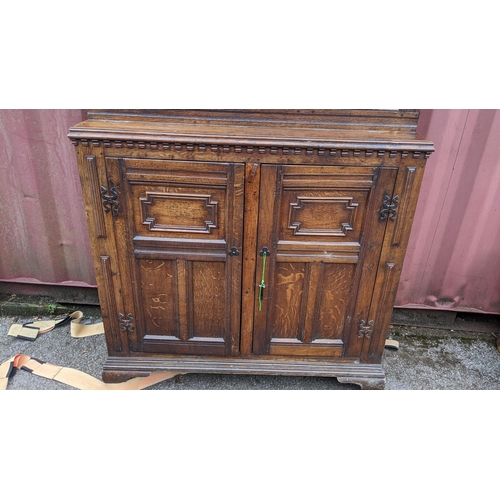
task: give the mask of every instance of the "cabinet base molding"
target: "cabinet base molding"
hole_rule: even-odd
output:
[[[102,378],[107,383],[119,383],[134,377],[150,375],[153,371],[164,371],[177,372],[181,374],[192,373],[207,373],[257,375],[278,375],[328,377],[336,377],[339,382],[358,385],[363,389],[384,389],[386,380],[381,364],[360,364],[356,362],[348,362],[304,361],[230,358],[218,358],[208,359],[188,357],[173,357],[163,358],[141,357],[108,357],[103,369]]]

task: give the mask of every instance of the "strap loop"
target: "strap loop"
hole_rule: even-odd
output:
[[[104,334],[104,327],[103,322],[95,324],[88,325],[80,324],[84,314],[80,311],[76,311],[57,322],[53,320],[38,321],[21,324],[15,324],[10,327],[8,334],[9,336],[16,337],[20,339],[34,341],[38,335],[66,325],[68,322],[72,322],[70,329],[72,338],[81,338],[100,334]]]
[[[82,371],[66,367],[61,367],[21,353],[0,364],[0,390],[6,390],[9,379],[13,377],[17,370],[21,370],[49,379],[57,381],[78,389],[87,390],[140,390],[183,373],[174,372],[154,372],[144,377],[136,377],[121,383],[112,383],[108,384]],[[9,330],[8,335],[27,340],[35,340],[40,333],[45,333],[70,322],[71,337],[80,338],[104,333],[104,327],[102,322],[91,325],[80,324],[83,315],[82,311],[76,311],[58,322],[53,320],[32,322],[23,324],[13,324]]]

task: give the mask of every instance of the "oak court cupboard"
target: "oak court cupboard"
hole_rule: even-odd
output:
[[[335,377],[341,382],[358,384],[363,388],[383,388],[386,382],[381,360],[426,160],[434,149],[432,143],[416,134],[418,110],[90,110],[85,121],[71,128],[69,136],[76,149],[109,354],[102,373],[105,382],[116,382],[158,371],[315,376]]]

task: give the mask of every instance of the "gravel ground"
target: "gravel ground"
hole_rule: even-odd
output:
[[[391,338],[399,341],[401,347],[396,351],[385,350],[383,365],[387,379],[386,390],[500,390],[500,355],[497,350],[494,335],[460,332],[460,336],[443,330],[398,327],[391,329]],[[41,335],[33,342],[26,341],[6,336],[11,324],[51,318],[47,316],[27,318],[11,317],[0,317],[0,363],[19,353],[23,353],[54,364],[78,369],[100,379],[106,356],[106,347],[103,335],[77,339],[71,338],[69,325]],[[146,390],[315,390],[359,390],[358,385],[340,384],[334,378],[192,374],[186,374],[181,382],[171,379],[152,386]],[[16,375],[10,380],[8,390],[72,390],[72,388],[60,383],[32,375],[23,371],[17,371]],[[99,308],[83,308],[84,318],[96,322],[100,321]]]

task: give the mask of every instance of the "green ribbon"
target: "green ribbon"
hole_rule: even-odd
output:
[[[263,257],[262,278],[259,287],[260,288],[259,293],[259,311],[263,310],[262,309],[263,294],[265,286],[265,278],[266,260],[267,256],[264,252]]]

